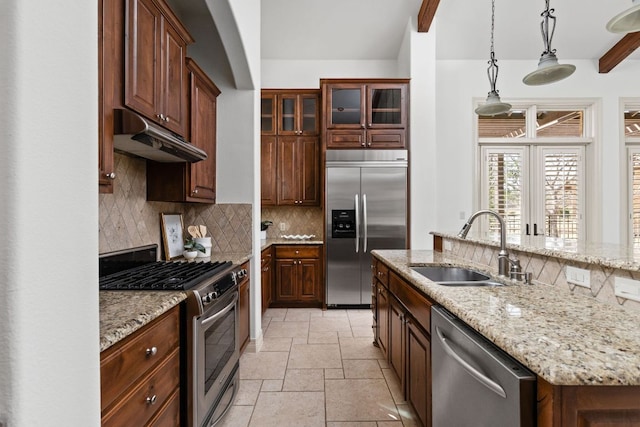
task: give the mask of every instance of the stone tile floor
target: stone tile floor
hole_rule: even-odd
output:
[[[225,427],[413,427],[418,425],[409,404],[403,400],[399,382],[380,352],[372,343],[372,310],[268,309],[262,319],[264,338],[263,346],[258,353],[245,351],[240,360],[240,389],[233,406],[218,426]]]

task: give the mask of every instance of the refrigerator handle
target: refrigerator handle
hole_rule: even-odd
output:
[[[362,198],[363,208],[363,229],[364,233],[363,248],[363,252],[366,253],[367,251],[368,230],[367,219],[367,207],[366,194],[363,194]]]
[[[358,253],[359,251],[360,225],[359,227],[360,220],[359,203],[359,199],[358,194],[355,194],[355,222],[356,222],[355,226],[356,230],[355,245],[355,252]]]

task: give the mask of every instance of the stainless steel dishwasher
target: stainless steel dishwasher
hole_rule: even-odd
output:
[[[527,427],[536,425],[536,395],[535,390],[536,378],[534,374],[462,321],[442,307],[433,307],[432,312],[431,332],[432,340],[432,403],[433,427]]]

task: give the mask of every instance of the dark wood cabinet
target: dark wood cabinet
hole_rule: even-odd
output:
[[[239,297],[238,302],[239,324],[239,336],[240,352],[244,351],[250,340],[250,267],[248,261],[241,266],[247,271],[247,275],[242,280],[239,284]]]
[[[172,131],[180,135],[185,135],[188,119],[186,100],[187,78],[185,67],[186,46],[194,41],[186,29],[163,0],[127,0],[127,17],[126,24],[124,101],[125,105]]]
[[[216,134],[217,97],[221,92],[192,58],[186,58],[186,64],[189,72],[190,92],[189,100],[190,132],[190,141],[194,146],[203,150],[207,153],[207,159],[194,163],[164,163],[147,161],[147,200],[156,201],[191,202],[215,203],[216,197]]]
[[[272,252],[272,248],[268,247],[261,252],[261,280],[262,302],[262,314],[270,307],[272,298],[272,283],[273,271]]]
[[[306,137],[284,136],[278,137],[277,150],[277,205],[287,205],[316,206],[320,204],[320,149],[317,137]]]
[[[320,128],[319,112],[320,90],[289,90],[264,89],[262,93],[261,106],[261,201],[264,206],[284,205],[305,206],[318,206],[321,202],[320,144],[319,140]]]
[[[394,296],[389,297],[389,333],[388,356],[389,364],[400,380],[401,387],[404,391],[405,383],[405,350],[406,342],[405,338],[406,320],[406,312],[402,306]]]
[[[412,406],[422,426],[426,427],[431,426],[431,358],[430,335],[424,331],[414,319],[407,317],[404,333],[406,337],[406,343],[405,347],[406,355],[404,359],[406,365],[405,378],[405,387],[406,399]]]
[[[333,149],[375,148],[380,149],[405,149],[408,144],[409,79],[321,79],[324,119],[324,143],[326,148]]]
[[[275,250],[275,283],[271,307],[321,307],[324,296],[322,276],[321,245],[276,245]]]
[[[372,309],[374,310],[373,317],[374,339],[374,345],[378,346],[381,350],[386,359],[388,359],[389,333],[389,305],[388,282],[388,268],[381,262],[374,258],[372,265]]]
[[[101,392],[101,406],[102,426],[116,427],[125,425],[148,426],[178,426],[180,417],[180,336],[179,307],[175,307],[138,331],[101,353],[100,358]]]

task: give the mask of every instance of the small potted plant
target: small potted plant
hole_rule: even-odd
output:
[[[200,243],[196,242],[196,241],[193,237],[189,236],[185,241],[183,248],[184,248],[183,254],[184,258],[188,260],[196,258],[198,254],[198,251],[205,253],[206,251],[205,247]]]
[[[266,232],[269,226],[273,224],[273,222],[268,220],[261,222],[261,229],[260,227],[261,233],[261,240],[265,240],[267,236],[266,237]]]

